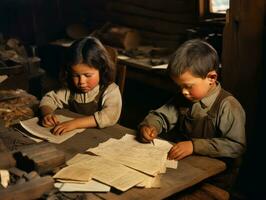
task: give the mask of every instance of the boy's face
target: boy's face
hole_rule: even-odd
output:
[[[177,76],[173,76],[171,77],[175,83],[179,86],[184,97],[193,102],[199,101],[200,100],[208,95],[209,91],[211,91],[216,85],[216,83],[217,75],[215,71],[209,73],[206,78],[202,78],[194,76],[190,71],[186,71],[178,77]]]
[[[96,69],[85,64],[78,64],[71,67],[71,74],[74,86],[81,92],[85,93],[90,91],[99,84],[100,79],[99,74],[99,70]]]

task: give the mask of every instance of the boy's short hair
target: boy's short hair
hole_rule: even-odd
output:
[[[219,66],[219,60],[218,55],[216,51],[211,45],[204,41],[200,39],[193,39],[187,41],[182,44],[172,56],[169,62],[168,67],[168,73],[172,76],[178,76],[178,77],[182,74],[187,71],[190,71],[194,76],[198,77],[205,78],[209,72],[214,70],[217,71]]]

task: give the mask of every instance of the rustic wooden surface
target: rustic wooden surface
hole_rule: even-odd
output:
[[[112,23],[121,25],[133,28],[140,32],[142,44],[152,44],[157,46],[166,47],[173,47],[175,48],[180,45],[187,32],[185,31],[198,25],[199,19],[199,2],[192,0],[169,0],[163,2],[159,0],[153,0],[143,1],[139,0],[135,1],[125,0],[113,1],[115,0],[109,0],[106,4],[106,10],[108,18]],[[154,33],[153,38],[148,37],[147,34],[142,34],[142,32],[149,32]],[[178,36],[173,39],[173,35]],[[163,38],[161,37],[163,34]]]
[[[216,159],[200,156],[190,156],[178,162],[178,169],[167,169],[167,172],[162,176],[161,181],[161,188],[157,189],[153,189],[133,188],[123,193],[117,193],[114,191],[106,193],[93,193],[102,199],[126,199],[124,200],[133,199],[162,199],[192,186],[200,182],[205,179],[217,174],[221,172],[225,169],[225,165],[223,162]],[[88,129],[81,133],[76,135],[68,140],[60,144],[57,144],[56,147],[66,153],[66,159],[69,159],[77,153],[85,152],[88,148],[92,147],[96,147],[99,143],[107,141],[110,138],[114,138],[118,139],[127,134],[135,134],[135,131],[119,125],[117,125],[110,127],[102,129]]]
[[[50,143],[44,142],[38,144],[22,146],[19,150],[22,154],[34,162],[34,170],[35,170],[41,175],[46,174],[52,171],[56,168],[64,164],[65,164],[65,157],[64,152],[60,151],[54,147],[54,145]]]
[[[22,184],[19,184],[13,185],[5,189],[0,190],[0,199],[9,200],[19,199],[20,200],[24,200],[39,199],[43,194],[43,193],[48,191],[52,189],[54,181],[52,177],[49,176],[46,176],[42,177],[36,178]]]
[[[88,197],[95,199],[126,199],[124,200],[133,199],[162,199],[170,196],[176,193],[192,186],[204,180],[225,170],[225,164],[221,161],[214,159],[202,156],[190,156],[178,162],[178,169],[167,169],[166,173],[162,175],[161,182],[161,188],[146,189],[140,188],[133,188],[123,193],[118,192],[114,190],[110,192],[106,193],[87,193]],[[98,144],[106,141],[110,138],[114,138],[118,139],[122,137],[126,134],[135,134],[136,131],[122,126],[118,124],[111,127],[100,129],[93,128],[91,129],[86,129],[84,132],[77,134],[71,138],[60,144],[54,144],[56,148],[64,152],[66,160],[71,158],[78,153],[83,153],[89,148],[96,147]],[[57,113],[69,114],[69,116],[73,116],[73,114],[64,111],[61,111]]]

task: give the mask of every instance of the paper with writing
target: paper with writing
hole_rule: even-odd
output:
[[[110,139],[107,141],[98,145],[97,147],[86,150],[98,155],[111,159],[115,161],[153,176],[158,175],[156,174],[165,172],[165,166],[177,167],[177,161],[169,161],[166,159],[167,153],[172,146],[169,142],[158,139],[155,139],[155,146],[149,143],[147,144],[143,144],[138,142],[133,135],[126,134],[124,137],[119,140],[115,139]]]
[[[81,154],[79,153],[77,154],[73,157],[67,161],[66,162],[67,165],[71,165],[76,164],[80,162],[86,161],[90,161],[89,160],[94,158],[95,157],[87,154]]]
[[[92,178],[123,191],[125,191],[134,186],[149,188],[160,187],[160,173],[164,173],[166,170],[166,166],[176,168],[177,166],[177,161],[169,161],[166,159],[167,153],[172,146],[169,142],[155,138],[155,145],[149,144],[143,144],[136,141],[135,136],[126,134],[125,136],[120,139],[116,139],[112,138],[105,142],[100,144],[95,148],[91,148],[87,150],[99,156],[93,156],[86,154],[78,154],[69,160],[67,161],[67,165],[74,166],[78,166],[78,168],[84,168],[89,170],[92,174]]]
[[[93,156],[94,158],[87,161],[85,160],[76,164],[70,166],[76,166],[80,168],[88,169],[92,174],[93,179],[95,179],[101,182],[114,187],[122,191],[125,191],[134,186],[142,182],[148,176],[140,172],[127,167],[111,160],[98,156]]]

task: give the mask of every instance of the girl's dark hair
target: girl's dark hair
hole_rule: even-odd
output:
[[[99,70],[100,80],[100,86],[106,86],[113,82],[115,77],[115,70],[114,63],[111,59],[107,51],[101,42],[97,38],[88,36],[90,37],[83,38],[75,41],[70,47],[67,52],[66,61],[62,75],[63,82],[69,87],[72,87],[71,71],[71,67],[78,64],[85,64],[98,70]]]
[[[205,78],[209,72],[214,70],[218,73],[219,61],[218,55],[216,51],[211,45],[204,41],[200,39],[193,39],[187,41],[182,44],[172,56],[169,62],[168,67],[168,71],[171,76],[179,76],[185,72],[190,71],[193,75],[198,77]]]

